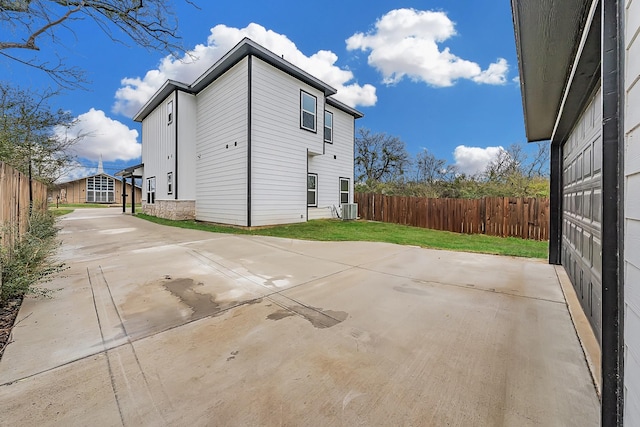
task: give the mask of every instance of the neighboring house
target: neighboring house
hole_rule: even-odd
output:
[[[602,359],[602,425],[640,425],[640,0],[589,1],[585,0],[553,0],[545,2],[526,0],[512,0],[527,136],[530,141],[549,140],[551,144],[551,221],[550,262],[564,266],[600,344]]]
[[[122,204],[122,195],[123,181],[120,180],[108,174],[104,173],[101,159],[98,168],[97,174],[90,176],[70,181],[57,184],[48,191],[48,198],[49,202],[56,202],[68,204],[91,203],[118,204]],[[125,186],[127,197],[127,202],[131,203],[131,184],[127,182]],[[142,192],[140,187],[135,185],[135,199],[138,203],[141,199]]]
[[[336,90],[246,37],[190,85],[168,80],[133,118],[142,123],[143,213],[174,219],[188,218],[247,227],[300,222],[310,219],[336,216],[342,204],[353,202],[353,192],[355,119],[362,117],[361,113],[332,98]]]

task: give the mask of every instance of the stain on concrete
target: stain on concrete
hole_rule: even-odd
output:
[[[322,329],[332,327],[344,321],[348,317],[348,313],[340,311],[324,310],[321,308],[297,305],[293,305],[285,309],[281,309],[267,316],[267,320],[278,320],[295,315],[298,315],[304,318],[308,321],[316,328]]]
[[[192,311],[191,319],[197,319],[216,314],[221,310],[220,304],[216,303],[215,296],[208,294],[198,293],[195,288],[204,284],[201,281],[196,283],[193,279],[187,278],[178,278],[174,279],[166,279],[162,282],[162,286],[172,294],[180,299],[180,301],[190,307]]]
[[[226,359],[227,361],[227,362],[232,360],[235,359],[235,356],[238,355],[239,351],[237,350],[230,352],[231,355]]]
[[[430,292],[424,289],[412,287],[408,285],[404,285],[398,286],[394,286],[393,289],[398,292],[414,295],[425,296],[430,295]]]

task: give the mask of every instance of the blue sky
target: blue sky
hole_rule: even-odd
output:
[[[398,136],[406,142],[408,151],[413,154],[425,149],[469,172],[482,167],[499,146],[507,147],[513,143],[525,143],[524,126],[511,14],[509,2],[389,1],[351,1],[298,2],[275,0],[268,2],[221,2],[197,1],[200,10],[181,0],[174,3],[184,47],[195,52],[199,60],[190,65],[167,58],[161,53],[113,42],[91,21],[76,21],[71,24],[73,32],[63,29],[57,32],[60,44],[52,44],[43,39],[40,58],[55,54],[66,59],[67,64],[83,68],[91,82],[87,90],[67,90],[53,101],[54,106],[71,111],[82,123],[75,131],[93,133],[75,147],[81,163],[90,169],[77,168],[70,176],[91,173],[101,153],[108,173],[140,162],[140,126],[130,118],[167,77],[189,83],[245,35],[339,89],[336,97],[366,114],[355,125]],[[0,67],[0,79],[28,88],[44,88],[55,84],[43,73],[4,59]]]

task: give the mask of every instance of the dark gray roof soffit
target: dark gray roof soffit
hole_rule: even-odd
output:
[[[589,40],[592,44],[584,44],[583,55],[576,64],[586,68],[571,73],[592,5],[596,0],[511,0],[521,85],[527,140],[532,141],[550,140],[553,135],[557,117],[565,97],[563,110],[567,111],[577,103],[564,93],[571,76],[575,79],[572,86],[583,80],[592,81],[593,74],[586,65],[592,65],[593,60],[587,58],[593,54],[593,40]]]
[[[193,94],[197,94],[244,58],[250,55],[257,57],[276,68],[321,91],[328,97],[335,94],[336,90],[332,87],[299,68],[248,38],[244,38],[190,85],[169,80],[159,89],[135,116],[134,120],[140,122],[149,114],[174,90],[179,90]],[[335,107],[342,109],[355,117],[362,114],[351,108],[334,100],[336,103]]]

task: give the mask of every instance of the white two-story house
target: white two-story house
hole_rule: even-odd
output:
[[[245,38],[190,85],[170,80],[165,83],[135,116],[134,120],[142,123],[143,213],[171,219],[193,219],[248,227],[301,222],[311,219],[336,216],[342,205],[353,201],[355,119],[363,116],[360,112],[332,98],[335,89],[249,39]]]

